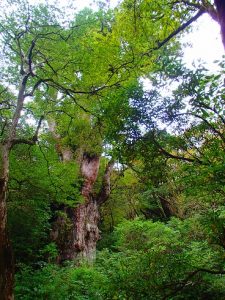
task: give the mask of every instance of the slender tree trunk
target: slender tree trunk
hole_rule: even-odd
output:
[[[12,120],[11,125],[9,128],[7,137],[0,146],[0,211],[0,300],[9,300],[13,299],[14,269],[14,265],[11,244],[8,236],[7,229],[7,206],[6,204],[9,175],[9,155],[12,148],[16,140],[16,133],[17,127],[23,107],[24,101],[24,97],[27,81],[31,73],[25,73],[22,77],[18,93],[17,102],[14,114]]]
[[[7,231],[7,216],[6,199],[7,187],[8,183],[9,161],[9,150],[7,145],[1,145],[0,150],[1,148],[1,172],[0,177],[1,175],[0,182],[0,300],[9,300],[13,299],[13,284],[14,268],[12,250]]]

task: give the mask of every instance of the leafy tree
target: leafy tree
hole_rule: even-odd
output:
[[[26,209],[33,211],[46,207],[43,203],[43,191],[47,191],[51,198],[67,207],[72,216],[72,235],[79,236],[73,248],[69,249],[70,254],[80,252],[86,247],[84,240],[89,236],[93,242],[90,253],[94,253],[98,232],[97,221],[99,217],[96,199],[102,204],[109,196],[109,178],[113,163],[109,162],[102,177],[102,187],[93,199],[103,145],[108,145],[114,150],[108,152],[112,157],[143,173],[145,181],[151,188],[151,194],[157,199],[162,199],[163,193],[167,195],[164,199],[169,200],[176,193],[168,186],[170,162],[175,159],[181,162],[173,167],[187,174],[193,167],[192,162],[197,167],[199,183],[209,182],[211,190],[217,190],[216,213],[219,219],[217,228],[221,233],[223,215],[221,206],[222,198],[221,183],[222,161],[215,153],[221,155],[224,142],[222,109],[217,100],[216,83],[219,77],[199,79],[199,74],[189,74],[181,87],[174,94],[175,103],[167,98],[161,97],[160,111],[163,115],[163,123],[185,124],[180,134],[170,134],[160,129],[156,119],[159,115],[155,98],[161,96],[159,92],[153,90],[150,94],[152,109],[144,109],[142,104],[148,102],[149,97],[144,94],[138,84],[140,76],[152,76],[152,72],[162,70],[171,74],[170,70],[165,70],[165,60],[172,61],[179,52],[179,43],[174,38],[206,11],[220,22],[223,31],[222,2],[216,0],[214,5],[207,1],[178,1],[170,3],[163,1],[142,1],[138,3],[127,0],[123,2],[113,11],[99,11],[95,13],[87,9],[76,15],[73,21],[65,23],[58,16],[59,11],[53,7],[42,5],[29,7],[25,1],[12,1],[14,6],[12,11],[1,17],[1,33],[0,37],[3,48],[0,94],[1,102],[1,133],[0,150],[1,154],[0,211],[0,293],[4,299],[12,299],[13,271],[12,253],[7,231],[7,208],[6,204],[8,187],[17,189],[15,196],[10,193],[8,200],[13,202],[11,225],[21,222],[20,218],[16,219],[13,206],[18,201],[32,200],[21,208],[22,216]],[[35,145],[45,124],[46,119],[53,138],[52,142],[42,134],[41,146],[31,158],[39,157],[41,151],[47,167],[38,169],[33,161],[31,169],[43,176],[47,172],[48,183],[43,183],[41,179],[27,172],[24,176],[23,168],[30,168],[27,155],[19,152],[28,150],[27,146]],[[40,227],[45,227],[48,213],[41,218],[38,212],[36,243],[41,238]],[[180,112],[186,104],[183,100],[190,91],[193,98],[189,101],[192,111]],[[60,163],[56,155],[53,160],[49,158],[53,152],[53,139],[58,154],[65,163]],[[212,107],[206,97],[206,84],[215,102]],[[36,184],[42,188],[31,197],[31,186]],[[198,195],[205,195],[204,200],[212,197],[204,190],[203,183]],[[162,170],[165,157],[169,160],[168,169]],[[154,166],[154,172],[148,177],[148,166]],[[155,154],[149,165],[146,157],[150,154]],[[82,160],[72,160],[79,152]],[[191,116],[194,120],[191,125],[186,117]],[[46,153],[43,148],[50,145],[51,150]],[[69,178],[64,184],[62,172]],[[81,199],[80,194],[85,201],[74,208]],[[182,178],[178,176],[173,182],[178,182]],[[112,117],[117,122],[112,126]],[[18,153],[18,162],[13,156]],[[140,127],[144,126],[145,135]],[[16,249],[21,253],[25,249]],[[92,225],[87,220],[94,220]],[[28,232],[28,225],[23,229]],[[27,161],[21,162],[23,156]],[[31,118],[35,125],[31,126]],[[211,210],[214,204],[210,203]],[[209,171],[210,176],[205,175]],[[19,176],[13,176],[13,172]],[[65,257],[71,259],[71,255]]]

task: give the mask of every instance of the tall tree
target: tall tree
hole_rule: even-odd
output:
[[[205,7],[212,8],[202,3],[201,7],[192,4],[188,6],[182,1],[184,10],[179,10],[179,3],[169,3],[150,1],[143,1],[138,4],[131,1],[124,1],[115,12],[105,16],[102,11],[97,14],[92,14],[86,10],[77,16],[76,20],[65,25],[61,20],[57,20],[57,14],[56,10],[50,11],[47,6],[32,7],[22,2],[13,2],[14,6],[13,12],[1,18],[1,42],[4,46],[1,79],[3,87],[1,91],[1,104],[3,108],[2,118],[3,122],[1,134],[1,171],[0,194],[0,294],[4,300],[12,298],[12,258],[6,226],[7,220],[7,210],[6,203],[9,174],[9,155],[11,150],[16,144],[23,143],[32,145],[37,141],[40,128],[45,115],[45,102],[54,102],[59,111],[61,103],[69,102],[87,111],[100,112],[101,102],[109,100],[107,90],[115,92],[119,89],[126,89],[134,79],[155,70],[165,52],[172,54],[178,49],[176,43],[167,44],[174,37],[199,17],[203,12],[208,11]],[[90,192],[95,181],[101,153],[82,151],[81,171],[84,181],[81,193],[88,203],[90,202]],[[32,128],[30,136],[24,133],[23,129],[24,123],[30,124],[24,116],[30,117],[31,110],[35,117],[36,128]],[[55,98],[49,97],[49,90],[54,90]],[[118,97],[116,108],[122,100]],[[100,195],[105,194],[104,188]],[[30,104],[31,100],[35,105]]]
[[[1,218],[0,229],[0,291],[1,299],[12,299],[13,277],[13,264],[12,253],[6,227],[7,221],[7,211],[6,202],[9,177],[9,155],[14,145],[23,143],[30,145],[34,145],[38,139],[38,135],[44,116],[44,112],[40,109],[35,114],[37,127],[30,130],[31,134],[27,136],[23,128],[23,114],[27,115],[28,118],[33,116],[29,112],[35,113],[29,103],[29,99],[34,98],[38,101],[42,101],[46,91],[50,85],[54,89],[60,90],[64,93],[68,89],[72,90],[70,85],[63,75],[70,62],[60,59],[62,52],[66,47],[70,34],[65,32],[65,28],[60,25],[56,20],[54,12],[49,12],[48,8],[43,6],[37,7],[29,7],[26,2],[15,3],[15,7],[7,17],[3,16],[1,22],[1,41],[4,45],[1,80],[4,87],[1,92],[2,120],[3,120],[1,134],[1,159],[0,214]],[[58,82],[58,73],[61,73],[61,82]],[[10,88],[14,91],[10,94],[8,91]]]

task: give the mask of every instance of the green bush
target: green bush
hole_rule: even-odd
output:
[[[105,299],[105,290],[107,290],[108,282],[106,276],[102,274],[92,267],[84,266],[78,268],[72,267],[60,267],[53,265],[48,265],[37,271],[33,271],[29,268],[25,267],[16,277],[17,284],[15,290],[15,298],[19,300],[43,299],[66,300],[72,299],[77,300],[100,300]]]
[[[186,299],[216,299],[221,300],[225,298],[225,284],[224,276],[217,274],[212,274],[204,270],[219,270],[224,269],[223,263],[224,252],[222,248],[217,245],[210,245],[200,232],[201,226],[197,218],[184,221],[173,219],[167,223],[136,220],[123,222],[116,229],[114,233],[115,243],[112,251],[107,248],[98,253],[96,263],[92,266],[85,265],[61,267],[49,264],[36,271],[25,267],[17,275],[17,279],[15,293],[18,300],[44,299],[65,300],[69,299],[78,300],[146,300],[169,299],[173,300]]]
[[[175,218],[167,224],[159,222],[141,221],[142,220],[130,221],[126,221],[120,224],[114,232],[117,238],[116,245],[117,252],[103,251],[98,257],[97,266],[110,280],[110,286],[108,299],[138,299],[142,300],[155,299],[199,299],[215,299],[215,294],[217,299],[224,299],[225,293],[225,288],[221,288],[224,283],[224,277],[220,275],[215,275],[197,270],[203,269],[213,270],[222,268],[220,257],[223,255],[223,250],[217,247],[212,247],[203,239],[201,234],[198,234],[199,227],[196,220],[181,221]]]

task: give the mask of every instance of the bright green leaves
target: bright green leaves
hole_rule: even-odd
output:
[[[132,250],[141,251],[155,251],[155,247],[159,246],[163,248],[169,243],[171,243],[175,236],[173,230],[167,227],[162,223],[153,223],[149,221],[148,222],[138,221],[126,221],[118,226],[115,233],[118,237],[117,246],[120,251]],[[175,246],[174,241],[173,244]]]
[[[70,267],[64,268],[53,265],[48,265],[35,273],[29,268],[24,268],[20,274],[18,274],[17,278],[16,297],[20,300],[38,299],[42,300],[47,298],[52,300],[56,299],[63,300],[67,299],[82,300],[100,300],[107,299],[108,283],[108,278],[102,273],[91,267],[83,266],[79,268]]]
[[[37,197],[42,199],[49,204],[52,200],[60,203],[66,203],[70,206],[74,206],[81,201],[80,193],[79,170],[78,165],[74,162],[69,162],[63,165],[59,160],[55,152],[53,145],[45,143],[40,143],[39,146],[28,147],[27,145],[23,145],[16,147],[11,156],[10,180],[10,189],[18,191],[19,197],[31,197],[29,198]],[[27,188],[29,192],[26,196],[26,192]],[[32,187],[36,188],[32,192]]]
[[[184,20],[184,16],[176,10],[173,9],[173,5],[165,1],[129,1],[123,1],[118,10],[116,17],[116,23],[115,27],[116,33],[120,37],[123,54],[127,62],[131,61],[141,72],[147,72],[152,70],[155,68],[154,64],[161,54],[157,50],[161,47],[162,43],[171,33],[175,31]]]

